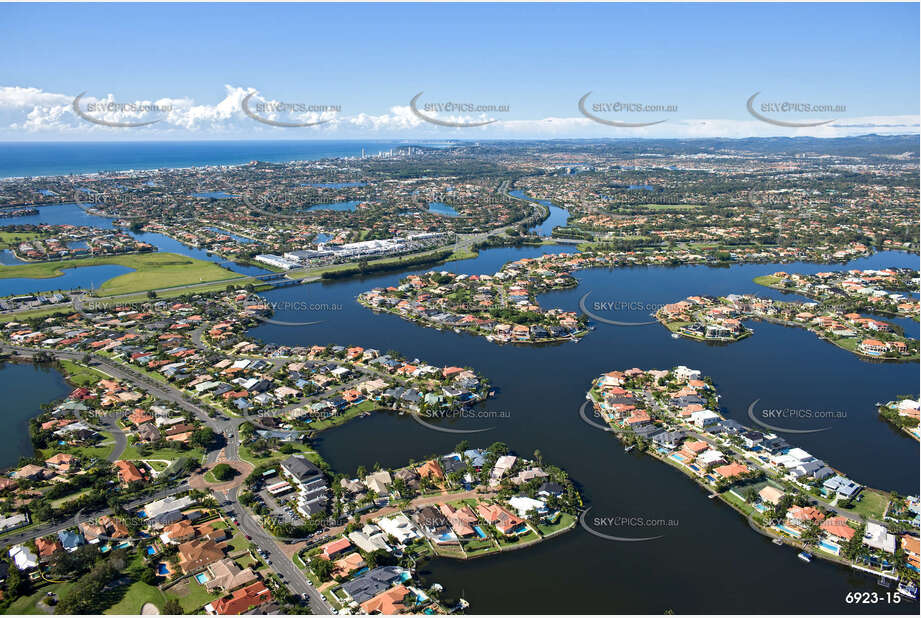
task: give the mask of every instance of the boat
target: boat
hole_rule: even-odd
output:
[[[913,599],[918,599],[918,586],[914,582],[910,581],[901,581],[897,589],[898,593],[909,597]]]
[[[890,588],[892,584],[892,581],[885,577],[880,577],[878,580],[877,584],[882,587],[886,588]]]
[[[628,452],[632,451],[635,447],[635,445],[631,445],[627,447],[624,450],[625,453]]]
[[[675,339],[679,339],[680,337],[681,336],[676,333],[672,333],[671,336],[671,338]]]
[[[801,551],[797,556],[799,559],[807,563],[811,562],[812,558],[812,555],[807,552],[803,551]]]
[[[781,539],[777,538],[773,538],[772,541],[775,545],[783,545],[783,541]]]

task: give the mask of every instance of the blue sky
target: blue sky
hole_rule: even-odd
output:
[[[839,134],[843,132],[917,132],[919,105],[919,4],[815,4],[316,4],[0,5],[0,139],[127,139],[209,137],[440,137],[679,136],[703,134]],[[797,101],[847,106],[835,128],[783,129],[756,120],[746,111],[745,101],[757,90],[764,101]],[[285,129],[259,124],[239,112],[241,98],[254,90],[258,100],[342,106],[324,127]],[[155,125],[139,129],[101,127],[80,119],[69,108],[74,96],[86,90],[87,100],[169,102],[175,114],[106,115],[111,120],[162,119]],[[410,98],[425,90],[424,101],[508,105],[508,112],[456,116],[453,120],[499,119],[485,129],[447,128],[429,124],[407,112]],[[577,100],[590,90],[591,102],[610,101],[677,106],[676,113],[608,114],[607,119],[668,121],[654,128],[615,129],[588,120],[578,111]],[[828,113],[784,117],[799,120],[828,120]],[[309,114],[277,117],[290,120],[312,120]],[[859,130],[840,127],[856,120]]]

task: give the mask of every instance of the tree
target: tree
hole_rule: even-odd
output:
[[[333,564],[328,560],[316,556],[310,563],[311,570],[320,581],[325,581],[329,579],[333,570]]]
[[[221,463],[212,468],[212,473],[215,478],[220,481],[227,481],[233,478],[237,473],[236,469],[225,463]]]
[[[168,599],[165,603],[162,610],[164,615],[181,615],[185,613],[183,608],[180,602],[176,599]]]
[[[211,428],[207,427],[203,427],[193,432],[190,441],[195,445],[202,448],[206,448],[215,440],[215,434]]]

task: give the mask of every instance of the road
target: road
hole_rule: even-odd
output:
[[[228,513],[237,518],[240,523],[239,527],[247,536],[251,537],[253,543],[268,554],[267,559],[291,591],[302,596],[306,595],[309,600],[310,606],[314,614],[320,614],[329,615],[333,614],[333,609],[322,595],[311,583],[304,574],[283,551],[278,541],[264,530],[258,521],[242,504],[239,500],[239,486],[226,492],[226,500],[230,502],[232,506],[227,509]]]
[[[169,384],[156,381],[103,357],[91,355],[91,363],[104,368],[106,372],[116,378],[139,384],[156,396],[191,412],[216,433],[223,436],[222,443],[209,450],[205,458],[207,465],[216,462],[222,449],[226,461],[240,461],[239,450],[239,425],[247,420],[240,417],[223,419],[210,417],[204,410],[185,399],[185,395]],[[229,499],[233,507],[232,513],[237,515],[244,533],[252,538],[256,545],[267,552],[272,562],[271,568],[278,573],[289,588],[297,594],[308,596],[314,614],[332,614],[332,608],[306,577],[281,550],[276,540],[264,530],[259,522],[246,511],[238,499],[239,487],[222,494],[215,495],[219,502]],[[2,538],[6,542],[13,543],[57,532],[74,525],[74,521],[70,520],[63,523],[51,525]],[[178,486],[153,495],[139,502],[136,506],[189,489],[186,480]],[[7,348],[21,356],[30,357],[45,350],[8,345],[0,347],[0,352]],[[55,350],[51,353],[56,357],[82,362],[85,353]],[[91,515],[87,513],[86,518],[104,515],[111,511],[107,509]]]

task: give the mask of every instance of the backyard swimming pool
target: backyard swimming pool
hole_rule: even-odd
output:
[[[169,570],[166,564],[164,563],[160,563],[157,567],[157,574],[160,575],[167,575],[169,574]]]
[[[474,529],[479,538],[486,538],[486,536],[482,529],[478,526],[474,526]]]
[[[200,584],[205,584],[210,579],[206,573],[202,572],[203,573],[199,573],[194,576],[196,581]]]

